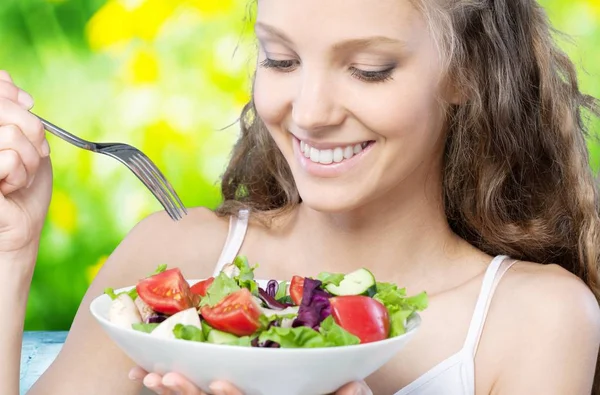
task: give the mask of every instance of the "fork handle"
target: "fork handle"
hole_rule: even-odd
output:
[[[41,121],[47,131],[68,142],[80,148],[93,151],[96,149],[96,145],[93,143],[78,137],[51,123],[35,114],[31,113],[35,116]]]

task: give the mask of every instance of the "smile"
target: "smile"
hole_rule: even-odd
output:
[[[344,161],[349,160],[360,153],[371,145],[374,141],[368,141],[356,144],[342,146],[324,149],[318,149],[300,140],[300,150],[304,157],[310,160],[311,162],[326,165],[334,163],[340,163]]]

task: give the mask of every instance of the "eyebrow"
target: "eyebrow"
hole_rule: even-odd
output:
[[[350,49],[359,49],[377,45],[397,45],[406,46],[405,42],[385,36],[371,36],[369,37],[352,39],[334,44],[333,49],[336,51],[342,51]],[[257,21],[254,27],[265,32],[269,35],[274,37],[291,46],[293,45],[292,40],[284,33],[280,30],[272,26]]]

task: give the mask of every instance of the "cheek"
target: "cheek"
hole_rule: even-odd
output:
[[[274,126],[282,124],[286,116],[289,105],[289,100],[285,96],[285,90],[276,82],[277,78],[270,76],[268,71],[262,70],[258,70],[256,74],[254,86],[253,99],[257,114],[270,129]]]

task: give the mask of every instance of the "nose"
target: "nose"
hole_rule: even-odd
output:
[[[292,104],[292,118],[297,127],[307,131],[314,131],[328,127],[339,125],[345,120],[345,111],[340,99],[341,99],[336,93],[335,85],[325,71],[308,71],[304,70],[295,99]]]

